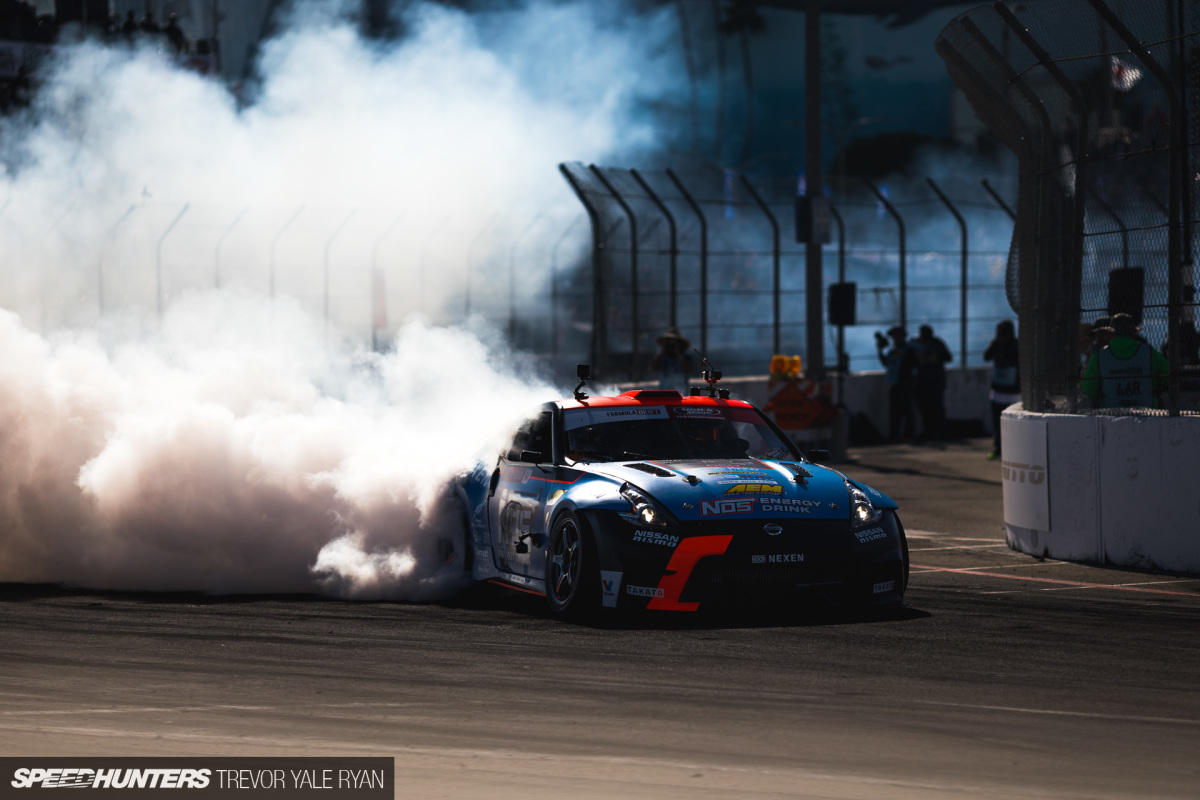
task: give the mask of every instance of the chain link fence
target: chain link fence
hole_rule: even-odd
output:
[[[936,44],[956,84],[966,92],[980,118],[1019,158],[1016,218],[1006,277],[1007,297],[1019,317],[1022,398],[1026,409],[1088,411],[1090,400],[1080,392],[1082,369],[1091,348],[1080,325],[1122,312],[1135,317],[1145,341],[1165,352],[1170,366],[1165,388],[1153,407],[1135,413],[1179,415],[1200,399],[1200,342],[1195,325],[1197,301],[1197,195],[1200,188],[1200,129],[1196,116],[1200,70],[1200,4],[1186,0],[1058,0],[1052,3],[997,3],[969,11],[948,24]]]

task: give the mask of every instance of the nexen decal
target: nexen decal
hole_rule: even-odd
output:
[[[203,789],[208,787],[211,771],[207,769],[166,768],[158,769],[101,769],[97,771],[87,768],[62,768],[36,769],[20,768],[15,771],[11,785],[17,789],[33,787],[40,784],[40,788],[100,788]]]
[[[752,513],[757,498],[743,498],[734,500],[701,501],[701,516],[733,514]]]
[[[756,555],[751,555],[751,563],[801,563],[805,561],[805,553],[791,553],[789,554],[778,554]]]
[[[761,483],[740,483],[727,489],[725,494],[782,494],[782,486],[777,484]]]

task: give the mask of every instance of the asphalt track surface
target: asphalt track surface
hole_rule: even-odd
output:
[[[587,626],[551,620],[538,598],[496,589],[451,605],[352,603],[310,598],[216,598],[88,592],[40,586],[0,585],[0,753],[7,755],[382,755],[396,758],[397,797],[650,798],[1194,798],[1200,795],[1200,580],[1043,561],[1009,551],[1002,541],[1000,463],[985,461],[986,441],[935,448],[902,445],[858,450],[845,471],[890,492],[901,504],[914,564],[907,609],[892,615],[852,618],[821,612],[751,621],[716,617],[609,617]]]

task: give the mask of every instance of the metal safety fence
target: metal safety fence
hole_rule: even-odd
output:
[[[1165,391],[1138,413],[1180,414],[1200,386],[1200,338],[1196,331],[1197,240],[1200,175],[1200,4],[1186,0],[1059,0],[1043,3],[996,3],[969,11],[952,21],[939,36],[936,46],[956,84],[966,93],[980,118],[1019,156],[1016,216],[1006,278],[1007,297],[1019,316],[1022,399],[1027,409],[1077,412],[1098,404],[1089,382],[1080,383],[1091,346],[1080,326],[1122,312],[1134,317],[1146,342],[1164,351],[1168,362]]]
[[[671,169],[650,171],[565,163],[559,169],[587,212],[592,232],[590,261],[581,269],[591,286],[589,314],[592,330],[590,361],[609,374],[645,379],[659,337],[668,326],[677,326],[692,345],[728,374],[764,373],[772,353],[805,354],[805,246],[795,243],[795,184],[790,181],[764,181],[716,168],[680,174]],[[1006,202],[985,178],[910,179],[892,188],[863,182],[832,198],[832,232],[824,260],[824,285],[852,283],[854,314],[850,325],[824,324],[829,352],[838,354],[829,369],[879,369],[873,334],[899,324],[915,335],[914,325],[928,324],[957,351],[956,365],[980,364],[996,322],[1012,315],[1004,298],[1003,278],[1012,223]]]

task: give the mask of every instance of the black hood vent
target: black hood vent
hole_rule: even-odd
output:
[[[660,477],[674,477],[675,473],[653,465],[644,463],[633,463],[626,466]]]

